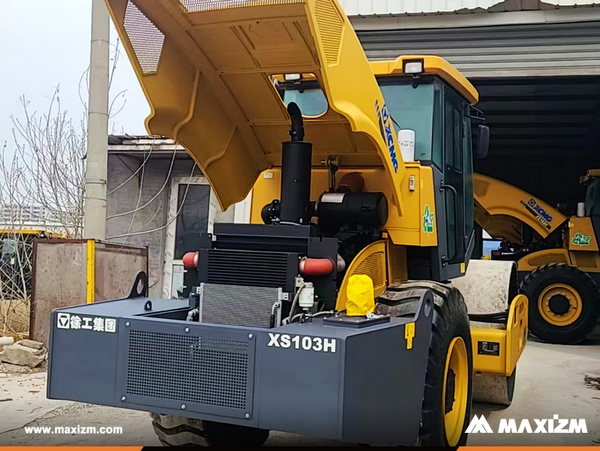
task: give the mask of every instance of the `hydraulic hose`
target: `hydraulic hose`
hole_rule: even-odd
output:
[[[302,283],[299,288],[294,297],[290,311],[289,316],[288,314],[287,322],[290,323],[293,315],[298,303],[300,293],[306,284]]]

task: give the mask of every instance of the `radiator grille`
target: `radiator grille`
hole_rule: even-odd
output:
[[[236,409],[247,409],[249,352],[249,343],[226,339],[132,330],[129,335],[127,386],[127,394],[173,400],[191,402],[218,407]]]
[[[204,284],[201,305],[201,321],[206,323],[269,328],[271,311],[274,303],[278,300],[278,290],[273,288]]]
[[[316,20],[319,32],[321,36],[327,64],[332,65],[337,64],[338,60],[342,33],[344,23],[333,3],[329,0],[316,0],[315,5]]]
[[[290,4],[304,3],[306,0],[180,0],[181,5],[183,6],[188,13],[212,10],[245,7],[264,6]]]
[[[207,251],[206,280],[201,281],[216,284],[281,288],[288,286],[288,253],[274,253],[213,249]]]
[[[372,279],[374,288],[385,285],[385,278],[384,274],[385,262],[385,257],[383,252],[375,252],[367,257],[366,259],[359,264],[354,274],[368,275]]]
[[[232,249],[253,251],[274,252],[278,252],[297,253],[305,256],[307,253],[308,246],[300,244],[257,243],[247,242],[240,243],[236,242],[217,241],[216,248],[221,249]]]
[[[164,34],[129,0],[126,9],[124,19],[124,27],[137,59],[142,71],[145,75],[153,73],[157,71],[160,58],[164,42]]]

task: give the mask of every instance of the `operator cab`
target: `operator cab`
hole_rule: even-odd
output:
[[[580,178],[580,182],[586,186],[586,193],[584,207],[584,216],[589,217],[591,220],[594,231],[596,237],[600,236],[600,169],[592,169],[587,171],[585,175]]]
[[[593,169],[587,171],[586,175],[582,176],[580,180],[582,184],[586,185],[585,212],[585,216],[592,217],[600,217],[600,169]]]
[[[449,279],[463,274],[477,243],[474,227],[473,178],[473,159],[487,156],[489,145],[489,132],[482,114],[472,106],[478,101],[477,92],[443,60],[433,57],[412,60],[406,56],[395,61],[375,62],[371,64],[398,136],[403,162],[408,165],[416,163],[433,168],[439,247],[409,247],[409,260],[418,261],[440,262],[439,280]],[[328,102],[315,77],[311,74],[290,74],[278,77],[277,88],[285,104],[296,103],[306,118],[317,118],[328,111]],[[435,269],[423,267],[419,274],[409,274],[415,278],[435,278]],[[414,137],[412,142],[406,143],[405,136]],[[340,165],[344,164],[342,155]],[[404,148],[408,143],[409,151]]]

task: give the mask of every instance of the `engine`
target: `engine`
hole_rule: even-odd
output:
[[[216,223],[212,234],[203,234],[199,249],[184,256],[186,293],[193,309],[188,319],[203,322],[272,328],[281,324],[311,317],[331,315],[335,307],[338,290],[344,278],[346,267],[364,247],[381,238],[380,228],[387,222],[388,204],[384,193],[363,192],[364,183],[357,174],[342,178],[337,188],[333,185],[314,202],[310,200],[312,153],[312,144],[305,141],[302,115],[296,104],[292,103],[287,107],[293,123],[290,132],[291,140],[283,143],[282,160],[281,199],[274,200],[263,208],[261,214],[264,224],[234,224]]]

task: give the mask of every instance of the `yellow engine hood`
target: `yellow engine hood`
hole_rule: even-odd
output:
[[[396,203],[401,213],[400,185],[405,170],[398,147],[396,133],[385,114],[381,125],[376,104],[382,109],[384,101],[367,59],[350,23],[336,0],[106,0],[111,15],[151,107],[146,126],[150,134],[169,137],[184,146],[199,165],[212,186],[223,210],[245,198],[261,172],[281,163],[281,142],[289,140],[290,119],[270,77],[284,73],[314,73],[328,99],[329,109],[322,117],[305,119],[306,140],[313,143],[313,164],[317,165],[328,156],[341,156],[344,165],[385,165]]]
[[[521,224],[527,224],[542,238],[547,237],[566,221],[567,217],[540,199],[518,188],[507,183],[475,172],[474,177],[475,219],[494,239],[503,239],[519,243],[521,239]]]

